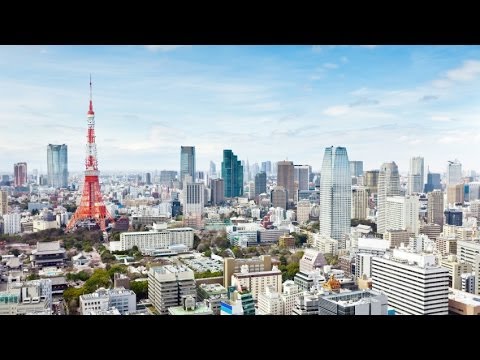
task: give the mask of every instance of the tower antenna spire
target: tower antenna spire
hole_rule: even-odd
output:
[[[90,115],[94,115],[93,107],[92,96],[92,86],[91,73],[90,75],[90,96],[89,109],[88,114]]]

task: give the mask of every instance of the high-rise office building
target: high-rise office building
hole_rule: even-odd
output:
[[[186,175],[191,176],[193,182],[195,179],[196,169],[195,146],[181,146],[181,151],[180,174],[180,186],[182,186]]]
[[[424,177],[424,157],[412,157],[410,160],[410,166],[408,178],[408,183],[407,194],[421,193],[423,191]]]
[[[463,204],[464,200],[464,185],[463,183],[460,183],[456,184],[451,184],[447,185],[447,204],[452,205],[459,204]]]
[[[349,162],[350,166],[350,170],[351,176],[356,177],[364,176],[363,175],[363,161],[351,161]]]
[[[271,192],[271,199],[272,207],[277,208],[275,207],[279,207],[282,208],[286,210],[287,208],[287,203],[288,195],[286,190],[281,186],[276,186]]]
[[[386,227],[386,198],[390,196],[395,196],[400,195],[400,180],[399,175],[398,168],[395,162],[388,163],[383,163],[380,170],[378,178],[378,186],[377,209],[377,232],[381,234],[385,233]]]
[[[163,185],[169,185],[170,183],[171,182],[176,180],[177,175],[177,171],[166,170],[162,170],[161,172],[160,170],[160,183]]]
[[[277,164],[277,185],[284,187],[287,192],[288,197],[288,201],[294,201],[294,165],[292,161],[279,161]]]
[[[237,159],[237,155],[233,154],[232,150],[223,150],[222,175],[223,180],[224,178],[224,196],[227,198],[231,198],[238,197],[243,195],[243,168],[240,161]]]
[[[7,234],[11,235],[16,234],[21,232],[21,217],[20,213],[10,213],[12,214],[7,214],[3,215],[4,224],[4,233]]]
[[[222,179],[213,179],[211,182],[211,204],[214,205],[218,205],[224,202],[224,180]]]
[[[444,193],[440,190],[435,190],[427,194],[428,203],[427,206],[427,222],[430,224],[437,224],[443,226],[444,219],[443,215],[444,207]]]
[[[385,255],[385,257],[374,257],[372,260],[372,289],[384,292],[388,299],[388,305],[401,315],[448,315],[448,290],[449,278],[448,269],[436,265],[436,259],[434,254],[420,254],[394,248],[392,256]]]
[[[332,147],[325,148],[321,172],[320,195],[320,221],[319,232],[338,241],[340,250],[345,248],[345,234],[350,234],[351,210],[351,183],[350,168],[346,147]]]
[[[446,184],[448,185],[461,183],[462,181],[462,165],[457,158],[453,161],[448,161],[447,170],[447,175]]]
[[[14,186],[17,187],[25,187],[27,184],[27,163],[25,162],[20,162],[22,163],[18,163],[14,164]]]
[[[370,194],[376,194],[378,191],[378,186],[379,170],[368,170],[370,171],[365,171],[364,180],[364,186],[368,188]]]
[[[397,196],[387,197],[385,203],[385,230],[405,230],[416,235],[419,235],[419,199],[418,195],[405,196],[407,197]]]
[[[266,180],[267,176],[265,172],[262,171],[255,175],[255,193],[254,195],[255,197],[263,193],[266,193]]]
[[[66,188],[68,184],[68,152],[67,145],[63,144],[61,145],[57,145],[49,144],[47,148],[47,157],[48,179],[48,186],[56,188]]]
[[[479,200],[480,198],[480,182],[470,182],[468,185],[469,191],[468,195],[468,200],[470,203],[476,200]]]
[[[368,214],[367,210],[368,206],[368,202],[369,194],[368,189],[365,187],[354,186],[352,189],[352,194],[351,217],[353,219],[366,219]]]
[[[298,190],[301,191],[308,191],[309,189],[310,165],[294,165],[294,181],[298,183]]]
[[[0,190],[0,216],[8,213],[8,202],[7,191],[3,190]]]
[[[272,165],[271,161],[261,162],[261,171],[265,172],[268,175],[266,176],[270,176],[272,172]]]
[[[449,225],[462,226],[463,214],[462,210],[460,209],[448,209],[444,211],[445,219],[445,224]]]
[[[424,192],[427,193],[437,189],[441,190],[442,189],[441,182],[441,175],[438,173],[430,173],[430,171],[427,175],[427,184],[425,184],[425,187]]]
[[[150,185],[152,184],[151,179],[151,173],[147,172],[145,175],[145,179],[146,185]]]
[[[210,177],[213,177],[217,175],[216,172],[216,164],[212,161],[210,161],[210,166],[209,173]]]
[[[184,208],[184,215],[200,215],[203,213],[204,205],[204,195],[205,197],[204,184],[202,183],[186,183],[186,194]]]

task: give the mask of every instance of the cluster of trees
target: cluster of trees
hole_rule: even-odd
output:
[[[328,265],[337,265],[338,263],[338,255],[326,254],[324,254],[325,259]]]
[[[128,250],[120,251],[114,251],[110,254],[117,255],[127,255],[135,258],[135,260],[138,260],[142,258],[142,254],[139,250],[137,246],[133,246],[132,249]]]
[[[282,272],[282,281],[289,280],[293,280],[294,276],[299,270],[299,262],[305,252],[301,251],[297,251],[295,254],[291,255],[282,254],[279,258],[280,262],[279,270]]]
[[[198,279],[215,277],[219,277],[223,275],[223,273],[222,271],[212,272],[209,270],[208,270],[204,272],[199,272],[195,273],[195,278]]]
[[[78,273],[68,273],[66,276],[66,280],[69,281],[79,281],[77,280],[85,281],[89,279],[91,275],[91,273],[84,270],[83,270]]]
[[[130,284],[130,289],[135,292],[137,299],[137,301],[142,299],[146,299],[148,296],[148,281],[131,281]]]
[[[295,239],[295,245],[296,247],[300,247],[305,243],[307,242],[308,238],[308,237],[306,234],[293,232],[293,233],[289,234],[292,235]]]

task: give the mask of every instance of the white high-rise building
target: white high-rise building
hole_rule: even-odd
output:
[[[372,260],[372,290],[382,291],[387,295],[388,301],[388,305],[400,314],[409,315],[448,315],[448,296],[449,274],[448,269],[436,265],[436,259],[434,254],[421,254],[408,251],[404,249],[394,249],[392,255],[387,254],[382,257],[374,257]]]
[[[407,192],[408,194],[421,193],[423,192],[424,178],[424,157],[412,157],[410,160],[410,166],[408,180],[408,187]]]
[[[258,313],[261,315],[282,315],[284,314],[282,297],[278,291],[272,286],[267,286],[264,292],[258,295]]]
[[[297,205],[297,220],[299,224],[306,223],[309,219],[309,217],[312,206],[309,200],[300,200]]]
[[[293,280],[286,280],[283,284],[282,303],[283,301],[283,315],[291,315],[295,304],[295,300],[297,296],[301,293],[301,289],[295,284]]]
[[[10,235],[14,234],[21,233],[21,225],[20,221],[22,216],[18,213],[10,213],[12,214],[7,214],[3,215],[4,223],[4,233]]]
[[[447,170],[447,179],[446,185],[454,185],[460,183],[461,183],[462,177],[462,165],[457,158],[453,161],[448,161]]]
[[[334,147],[332,146],[325,149],[321,173],[320,190],[320,207],[319,230],[321,234],[331,237],[339,242],[339,248],[343,250],[346,246],[345,241],[345,234],[350,234],[351,202],[351,184],[350,167],[346,147]]]
[[[480,296],[480,288],[478,278],[480,274],[480,243],[476,241],[457,241],[457,257],[459,260],[471,265],[472,269],[476,276],[475,283],[474,293]]]
[[[387,230],[386,225],[386,198],[390,196],[395,196],[400,195],[400,180],[397,166],[395,162],[389,163],[383,163],[380,170],[379,174],[378,183],[377,206],[377,233],[383,234]]]
[[[386,218],[385,229],[388,230],[406,230],[418,236],[419,230],[419,198],[417,195],[405,196],[407,197],[399,196],[387,197],[385,205]]]
[[[186,183],[186,192],[184,208],[184,214],[188,216],[193,215],[201,215],[204,209],[204,198],[205,192],[203,183]]]

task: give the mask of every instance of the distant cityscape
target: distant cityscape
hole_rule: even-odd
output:
[[[83,132],[77,140],[86,147],[84,169],[73,167],[69,157],[69,143],[45,144],[46,172],[29,166],[29,158],[10,164],[12,171],[0,174],[0,315],[336,315],[480,315],[480,173],[462,168],[462,159],[444,158],[444,171],[431,173],[422,154],[403,147],[410,157],[408,169],[401,169],[393,159],[365,169],[362,158],[350,158],[348,142],[323,147],[320,163],[310,163],[301,158],[273,157],[258,154],[257,159],[242,156],[245,149],[235,146],[215,149],[222,158],[221,164],[210,159],[208,169],[197,167],[199,151],[195,141],[175,144],[178,168],[103,172],[98,156],[108,144],[97,139],[96,120],[96,89],[90,77],[90,97]],[[382,149],[376,148],[376,157],[383,158]]]

